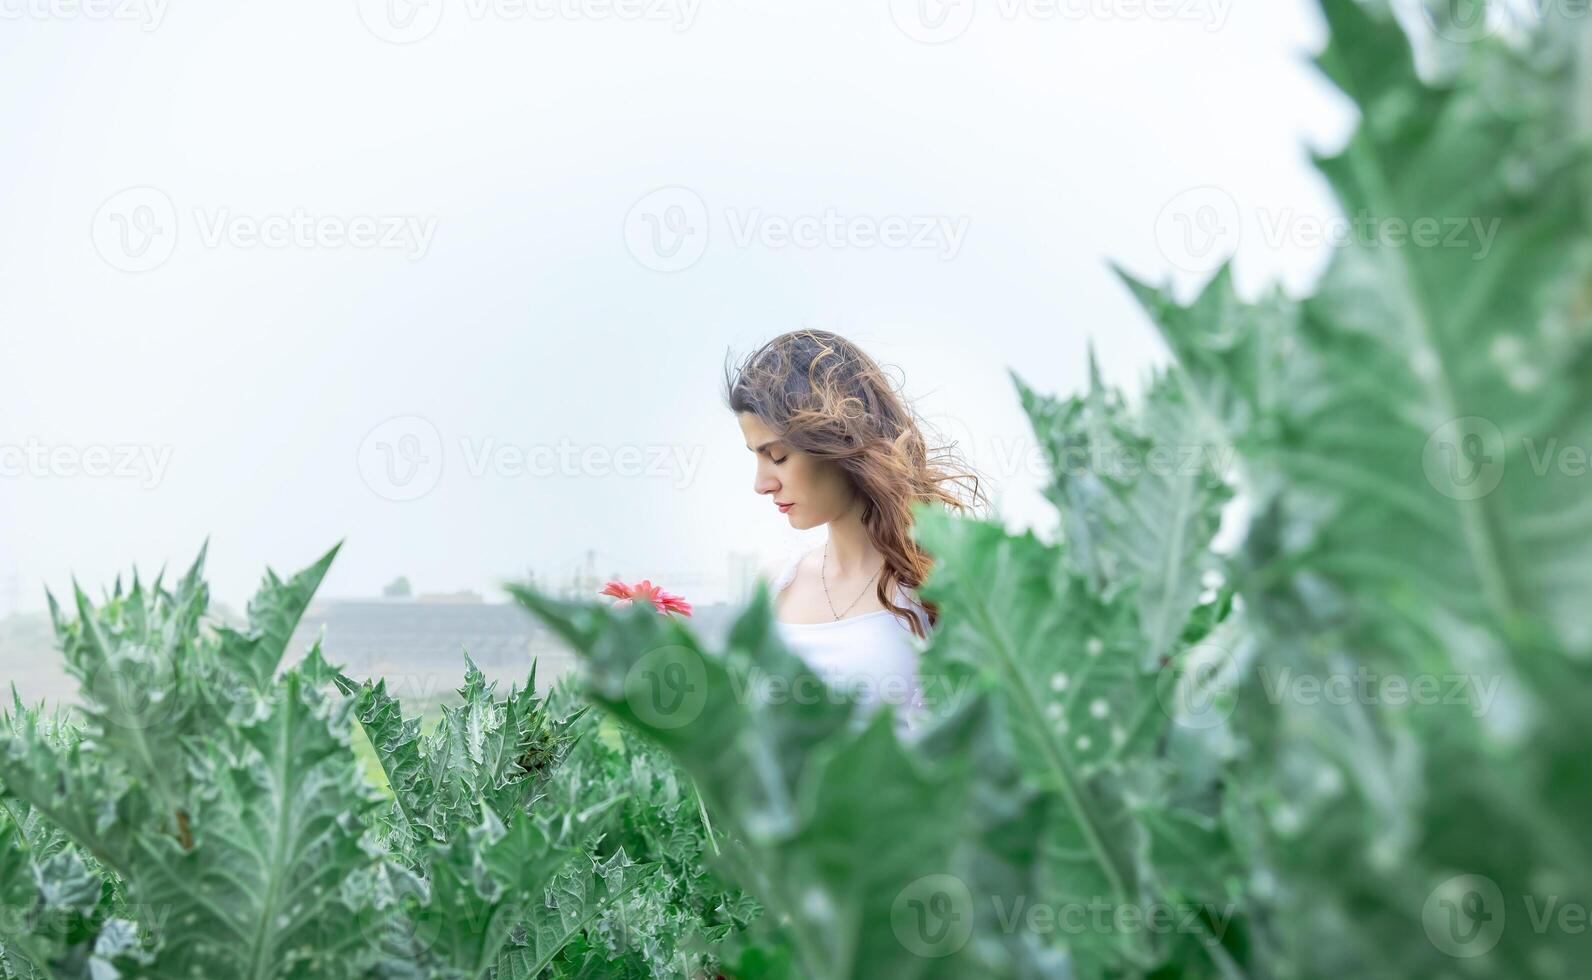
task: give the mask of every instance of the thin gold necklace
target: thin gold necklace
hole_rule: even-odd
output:
[[[828,603],[835,620],[839,620],[860,600],[861,596],[867,592],[869,586],[882,569],[885,563],[881,562],[880,568],[875,571],[856,598],[841,613],[835,613],[832,601],[829,594],[825,572],[827,564],[827,540],[824,549],[823,563],[821,565],[821,578]]]

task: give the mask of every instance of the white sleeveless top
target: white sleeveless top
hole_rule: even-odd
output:
[[[852,690],[865,708],[863,717],[870,715],[881,704],[892,704],[899,730],[912,731],[923,709],[923,693],[917,670],[920,653],[928,643],[914,635],[904,619],[887,608],[829,622],[811,623],[789,623],[776,619],[775,628],[786,647],[799,656],[834,690]],[[926,609],[898,583],[895,602],[910,608],[928,635],[930,630]],[[774,594],[789,586],[805,554],[792,561],[772,583]]]

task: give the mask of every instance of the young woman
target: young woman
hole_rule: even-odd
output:
[[[916,660],[938,618],[937,606],[919,600],[915,593],[933,563],[910,537],[912,503],[933,502],[961,511],[985,502],[977,476],[947,447],[928,451],[917,417],[870,356],[839,335],[821,330],[800,330],[778,336],[726,371],[725,397],[756,460],[754,491],[767,497],[794,529],[828,528],[825,542],[799,556],[774,580],[776,628],[784,642],[832,685],[851,687],[865,704],[894,703],[901,710],[921,703]],[[946,487],[970,492],[968,501]]]

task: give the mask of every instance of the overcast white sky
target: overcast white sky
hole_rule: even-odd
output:
[[[959,0],[682,1],[286,0],[114,0],[111,19],[60,0],[0,0],[0,468],[0,581],[15,575],[24,608],[42,606],[42,588],[107,582],[119,569],[185,565],[208,534],[215,594],[241,605],[267,564],[288,572],[347,539],[323,595],[367,595],[401,572],[421,590],[495,589],[527,567],[566,572],[594,547],[603,571],[653,577],[702,602],[720,598],[732,549],[773,562],[803,541],[752,487],[752,459],[718,393],[723,356],[800,325],[838,330],[902,372],[920,410],[963,436],[1013,524],[1049,524],[1007,368],[1052,393],[1077,389],[1091,338],[1110,377],[1132,386],[1164,353],[1151,328],[1107,267],[1112,259],[1149,278],[1197,282],[1218,252],[1237,247],[1241,283],[1306,283],[1325,258],[1309,227],[1334,212],[1306,150],[1336,146],[1353,114],[1306,61],[1323,36],[1317,13],[1304,0]]]

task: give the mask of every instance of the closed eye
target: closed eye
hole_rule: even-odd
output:
[[[788,459],[788,453],[787,456],[779,459],[770,459],[776,464],[781,464]]]

